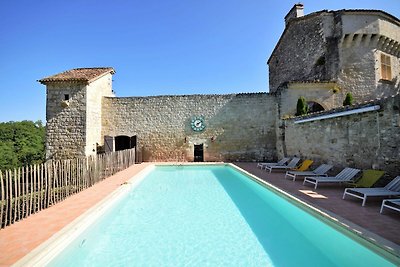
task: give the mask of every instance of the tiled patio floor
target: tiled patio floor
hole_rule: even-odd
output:
[[[100,201],[126,181],[149,165],[149,163],[142,163],[144,164],[135,165],[97,184],[90,188],[30,217],[0,231],[0,266],[9,266],[27,254],[91,207]],[[316,190],[309,186],[303,186],[301,181],[294,182],[284,179],[284,174],[280,173],[276,173],[270,174],[257,168],[255,163],[236,163],[236,165],[272,184],[312,205],[334,213],[388,240],[400,245],[400,213],[387,211],[383,216],[379,212],[381,200],[368,200],[366,207],[361,207],[361,200],[355,199],[342,200],[343,187],[337,186],[322,186]]]
[[[264,170],[260,170],[255,163],[234,163],[239,167],[291,194],[315,207],[323,209],[338,215],[343,218],[353,223],[398,245],[400,245],[400,213],[386,209],[383,214],[379,214],[382,198],[375,198],[368,199],[364,207],[361,206],[361,199],[346,197],[345,201],[342,198],[345,186],[337,185],[319,185],[316,191],[312,185],[303,185],[303,180],[294,181],[284,178],[284,173],[280,172],[270,174]]]

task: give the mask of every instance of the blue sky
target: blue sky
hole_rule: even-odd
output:
[[[284,29],[284,16],[297,1],[239,0],[214,0],[192,1],[164,0],[131,1],[75,0],[63,1],[53,0],[29,1],[29,0],[2,1],[0,12],[0,88],[1,92],[0,121],[40,120],[45,121],[45,87],[35,80],[76,67],[89,67],[112,66],[116,71],[114,78],[113,87],[118,96],[136,96],[178,94],[215,94],[268,91],[268,70],[266,62]],[[400,18],[400,0],[365,1],[347,0],[324,1],[318,0],[304,0],[305,14],[324,9],[332,10],[345,9],[380,9]]]

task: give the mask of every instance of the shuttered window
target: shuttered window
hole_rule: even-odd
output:
[[[391,60],[390,56],[383,54],[381,54],[381,79],[386,80],[390,80],[392,79],[391,68]]]

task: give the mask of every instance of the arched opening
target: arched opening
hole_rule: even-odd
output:
[[[115,151],[125,150],[126,149],[130,149],[131,147],[131,138],[128,136],[117,136],[114,138],[115,142]]]
[[[308,113],[311,113],[320,111],[324,111],[325,109],[324,110],[323,106],[316,102],[312,101],[307,101],[308,109]]]

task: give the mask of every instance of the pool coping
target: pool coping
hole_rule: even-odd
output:
[[[354,239],[363,245],[389,260],[400,267],[400,246],[346,219],[334,213],[322,208],[316,206],[296,197],[274,185],[265,181],[253,174],[232,163],[228,163],[228,165],[245,174],[261,185],[270,189],[271,189],[298,207],[322,220],[326,223],[342,233]]]
[[[78,217],[64,227],[47,240],[20,259],[11,266],[18,267],[22,266],[37,267],[47,266],[54,258],[57,255],[79,235],[83,232],[105,213],[118,201],[130,191],[132,187],[137,186],[149,172],[155,168],[155,164],[153,164],[146,167],[104,198]]]
[[[216,166],[220,165],[225,166],[229,166],[244,174],[254,181],[267,188],[272,190],[292,203],[303,210],[320,219],[337,230],[353,239],[377,253],[395,264],[400,265],[400,246],[378,235],[371,232],[360,226],[329,211],[311,204],[290,194],[287,192],[247,171],[232,163],[216,162],[192,163],[167,163],[154,163],[148,166],[132,177],[126,182],[88,210],[82,214],[51,237],[15,263],[11,266],[43,266],[47,264],[81,233],[89,227],[113,205],[129,191],[140,183],[145,176],[157,166],[186,166],[190,165],[197,166],[203,166],[207,165]]]

